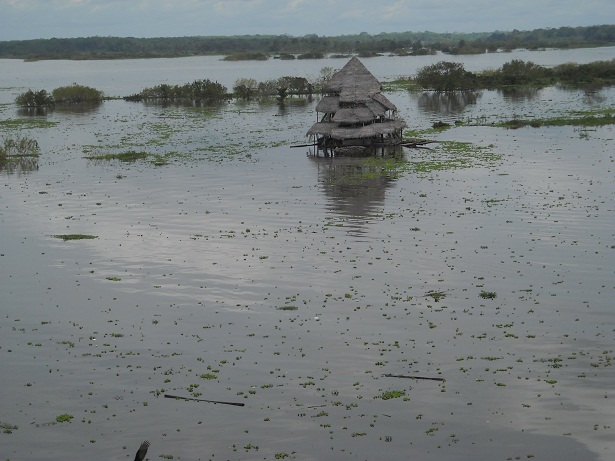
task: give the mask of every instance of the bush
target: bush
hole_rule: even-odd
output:
[[[254,52],[255,53],[247,52],[239,52],[241,53],[236,53],[225,56],[224,61],[233,61],[250,60],[254,60],[265,61],[269,59],[268,55],[264,53]]]
[[[299,95],[308,94],[312,94],[312,87],[306,78],[302,77],[285,76],[278,79],[278,89],[285,88],[288,94]]]
[[[462,63],[457,63],[441,61],[435,64],[423,67],[417,73],[415,79],[418,84],[425,88],[430,88],[439,91],[448,91],[469,89],[475,87],[475,76],[470,72],[466,71]]]
[[[536,82],[548,77],[548,70],[545,68],[530,61],[526,62],[522,60],[513,60],[504,64],[498,74],[500,83],[504,85],[522,85]]]
[[[220,102],[228,98],[226,87],[217,82],[213,82],[207,79],[203,80],[197,80],[190,84],[176,85],[161,84],[155,87],[143,89],[139,94],[127,97],[126,99],[138,101],[141,100],[157,100],[165,102],[180,103]]]
[[[615,59],[608,61],[598,61],[586,64],[579,65],[570,63],[556,66],[553,71],[556,77],[563,83],[610,83],[615,81]]]
[[[236,81],[233,88],[234,96],[240,99],[249,99],[253,97],[261,97],[276,96],[282,99],[292,95],[305,95],[312,94],[314,90],[314,85],[304,77],[284,76],[277,79],[257,83],[253,78],[241,78]]]
[[[52,95],[56,103],[70,104],[89,103],[98,103],[103,101],[103,93],[100,91],[90,87],[74,84],[70,86],[60,87],[53,90]]]
[[[257,89],[257,83],[255,79],[249,78],[241,78],[236,81],[233,90],[235,97],[242,99],[250,99],[256,93]]]
[[[40,90],[35,92],[30,89],[24,93],[20,94],[15,100],[16,104],[22,107],[35,108],[50,107],[54,105],[54,100],[53,96],[49,94],[46,90]]]
[[[323,59],[324,57],[324,53],[319,51],[313,51],[309,52],[303,53],[298,56],[297,55],[297,59],[303,60],[304,59]]]

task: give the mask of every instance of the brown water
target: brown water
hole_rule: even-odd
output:
[[[217,108],[154,107],[111,100],[86,113],[54,112],[45,118],[55,126],[21,129],[20,134],[37,139],[43,152],[35,171],[3,173],[0,191],[0,287],[1,422],[8,432],[0,435],[1,456],[10,460],[132,459],[142,439],[151,440],[149,459],[316,460],[611,459],[615,450],[613,390],[615,241],[614,127],[584,129],[572,127],[506,129],[466,126],[435,135],[436,140],[468,141],[497,156],[467,158],[463,168],[411,169],[397,176],[356,176],[358,160],[317,158],[289,145],[305,142],[304,133],[314,119],[315,100],[225,105]],[[390,93],[409,126],[428,127],[434,120],[507,119],[513,116],[552,116],[613,106],[614,90],[568,91],[551,88],[519,96],[488,92],[443,100],[427,94]],[[131,149],[171,155],[169,165],[91,161],[83,156]],[[442,162],[447,156],[436,144],[433,151],[405,149],[406,160]],[[166,399],[163,394],[245,403],[243,407]],[[53,234],[88,233],[99,238],[62,242]],[[9,101],[22,87],[15,81],[3,83],[2,98]],[[12,104],[0,106],[1,120],[20,118]],[[385,374],[445,378],[444,382],[389,377]],[[133,60],[116,69],[117,75],[130,72]],[[56,423],[57,415],[72,414],[72,422]],[[16,131],[2,124],[2,136]]]

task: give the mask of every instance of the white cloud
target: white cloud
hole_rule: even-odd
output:
[[[400,0],[389,5],[384,6],[381,10],[380,16],[381,14],[382,19],[387,20],[398,19],[402,17],[409,18],[411,14],[412,10],[411,6],[406,1]]]
[[[290,13],[292,12],[299,11],[302,6],[308,7],[310,6],[306,4],[305,0],[291,0],[287,2],[282,11],[284,13]]]

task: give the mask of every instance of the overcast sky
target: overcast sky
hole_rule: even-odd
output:
[[[310,34],[329,36],[366,32],[373,34],[384,32],[424,31],[443,32],[484,32],[608,24],[615,24],[615,0],[0,0],[0,40],[12,40],[60,37],[111,36],[151,37],[264,34],[300,36]]]

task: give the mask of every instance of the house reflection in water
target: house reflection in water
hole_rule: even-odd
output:
[[[379,163],[382,159],[378,158],[353,157],[347,156],[339,157],[308,155],[317,172],[319,188],[327,198],[328,208],[336,217],[343,221],[343,226],[347,228],[350,235],[362,235],[366,233],[366,225],[380,218],[385,202],[387,189],[395,183],[395,177],[384,170]],[[403,162],[403,153],[399,147],[397,159]]]

